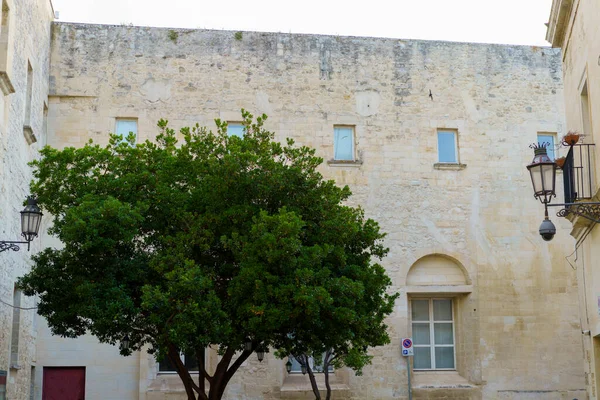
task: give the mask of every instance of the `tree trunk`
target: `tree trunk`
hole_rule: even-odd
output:
[[[221,400],[224,394],[227,384],[242,364],[253,352],[244,350],[237,359],[231,364],[235,351],[228,348],[218,364],[215,372],[213,376],[209,375],[206,370],[206,366],[204,361],[205,349],[201,349],[196,351],[199,369],[199,381],[197,386],[181,360],[178,350],[175,346],[169,344],[167,355],[170,361],[174,366],[184,385],[188,400]],[[205,392],[205,378],[209,383],[209,391],[208,396]]]
[[[248,359],[248,357],[252,354],[252,350],[248,351],[244,350],[236,360],[227,371],[225,376],[223,380],[222,380],[219,399],[223,396],[225,390],[228,383],[233,376],[237,371],[244,361]]]
[[[331,387],[329,381],[329,374],[328,367],[329,367],[328,363],[324,363],[324,377],[326,389],[326,400],[330,400],[331,398]]]
[[[198,373],[199,380],[198,385],[200,390],[198,391],[205,395],[206,391],[205,383],[207,375],[206,371],[205,358],[205,352],[206,350],[203,346],[201,349],[197,349],[196,352],[197,363],[199,367],[199,375]]]
[[[209,394],[207,400],[221,400],[223,396],[228,383],[233,376],[242,364],[253,352],[244,350],[231,366],[229,367],[235,351],[228,349],[217,366],[217,369],[214,374],[210,385]]]
[[[181,379],[187,394],[188,400],[197,400],[197,398],[193,388],[194,384],[193,380],[191,376],[183,364],[179,355],[179,353],[174,345],[168,345],[168,351],[167,355],[172,364],[175,366],[177,372]],[[203,399],[202,394],[199,393],[201,399]]]
[[[329,366],[332,360],[332,351],[330,350],[329,349],[326,353],[324,361],[324,377],[326,388],[326,400],[330,400],[331,398],[331,387],[329,381]]]
[[[209,391],[208,400],[220,400],[224,391],[222,387],[223,382],[230,363],[235,351],[229,348],[225,352],[221,360],[217,365],[216,371],[213,376]]]
[[[315,395],[315,400],[321,400],[321,396],[319,390],[314,374],[309,364],[309,357],[306,355],[302,355],[303,359],[306,364],[307,371],[309,375],[309,378],[313,392]]]

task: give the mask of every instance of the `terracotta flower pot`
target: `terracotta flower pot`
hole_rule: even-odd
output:
[[[559,157],[561,158],[557,158],[555,161],[558,167],[562,169],[566,159],[565,157]]]
[[[563,143],[567,146],[571,146],[575,145],[578,141],[580,137],[580,135],[576,132],[568,132],[563,138]]]

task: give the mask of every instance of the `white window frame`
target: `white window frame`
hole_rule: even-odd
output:
[[[446,128],[438,128],[436,131],[436,143],[438,159],[438,163],[445,164],[459,164],[460,162],[459,158],[458,143],[458,130],[454,129]],[[452,133],[454,138],[454,149],[455,161],[440,161],[440,147],[439,134],[441,133]]]
[[[119,122],[123,121],[124,122],[135,122],[136,127],[135,138],[135,143],[139,142],[138,141],[139,133],[139,126],[138,119],[136,118],[124,118],[119,117],[115,118],[115,127],[114,131],[118,136],[118,126]],[[129,133],[128,131],[126,134],[122,135],[121,143],[122,142],[126,142],[126,139]]]
[[[415,371],[456,371],[456,335],[455,312],[455,303],[453,298],[449,297],[416,297],[411,299],[410,309],[411,331],[411,336],[414,323],[415,324],[429,324],[430,343],[425,345],[420,345],[414,344],[414,337],[413,340],[413,347],[421,347],[430,348],[431,368],[414,368]],[[435,368],[435,347],[453,347],[454,368]],[[435,323],[452,323],[453,345],[435,345]],[[435,321],[433,311],[433,300],[449,300],[451,303],[451,307],[452,317],[451,321]],[[423,301],[425,300],[429,301],[429,308],[428,321],[412,321],[412,301]]]
[[[356,161],[356,127],[353,125],[334,125],[333,135],[334,147],[333,161],[349,162]],[[350,129],[352,137],[351,144],[351,151],[352,159],[340,159],[336,158],[337,150],[337,143],[335,135],[335,130],[341,128]]]
[[[539,136],[547,136],[552,137],[552,141],[551,145],[553,158],[548,154],[552,161],[555,161],[558,157],[559,159],[559,147],[557,144],[557,134],[554,132],[538,132],[537,135],[537,142],[540,143],[545,142],[545,140],[541,140]]]
[[[242,122],[234,121],[228,121],[227,124],[227,136],[234,136],[234,135],[229,133],[229,128],[232,126],[238,126],[242,127],[243,132],[242,133],[242,137],[246,135],[246,128],[243,124]]]
[[[313,373],[324,373],[324,369],[322,363],[320,367],[323,369],[319,370],[315,370],[314,367],[314,359],[313,357],[309,357],[309,365]],[[301,369],[296,370],[292,369],[290,372],[290,374],[300,374],[302,373]],[[333,365],[329,365],[329,373],[334,372],[334,368]],[[296,362],[296,363],[301,364],[292,356],[287,356],[291,359],[293,357]],[[325,356],[325,353],[323,353],[323,360]],[[295,366],[293,364],[292,368]]]

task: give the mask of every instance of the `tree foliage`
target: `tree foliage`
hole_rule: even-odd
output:
[[[178,134],[161,119],[157,139],[136,145],[132,135],[125,141],[114,135],[106,148],[90,142],[82,148],[42,149],[42,159],[33,162],[35,180],[30,188],[42,207],[53,216],[51,232],[64,244],[60,249],[48,248],[34,256],[34,268],[18,282],[27,295],[39,295],[39,313],[46,318],[54,334],[73,338],[89,332],[102,342],[118,345],[123,356],[146,345],[160,357],[166,357],[175,366],[183,382],[189,399],[220,399],[229,380],[254,349],[274,347],[280,356],[330,350],[337,355],[337,366],[346,365],[358,371],[370,361],[365,349],[389,342],[383,318],[391,312],[396,295],[386,294],[390,281],[382,267],[371,260],[386,256],[378,223],[366,218],[362,210],[345,205],[351,191],[323,178],[317,169],[322,161],[309,147],[274,142],[274,135],[263,128],[264,116],[255,119],[243,110],[245,137],[227,136],[227,124],[218,120],[216,133],[200,127],[184,128]],[[182,364],[179,351],[197,355],[201,379],[195,381]],[[222,355],[214,373],[204,366],[204,351],[210,345]],[[128,337],[129,349],[121,344]]]

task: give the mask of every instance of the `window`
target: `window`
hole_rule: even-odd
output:
[[[32,92],[33,86],[33,70],[31,65],[29,61],[28,60],[27,64],[26,99],[25,112],[25,116],[24,125],[29,126],[31,125],[31,107],[33,91]]]
[[[350,161],[354,161],[354,127],[350,126],[334,126],[334,160]]]
[[[547,154],[550,159],[551,160],[555,160],[556,155],[555,154],[556,149],[557,149],[556,145],[556,141],[555,139],[556,135],[551,133],[538,133],[537,137],[538,141],[538,143],[549,143],[547,147]]]
[[[0,89],[5,96],[15,92],[14,88],[8,76],[8,68],[9,64],[8,59],[9,37],[10,17],[10,11],[6,0],[2,0],[2,6],[0,24]]]
[[[452,299],[413,299],[411,302],[412,318],[412,334],[414,346],[414,369],[419,370],[441,370],[455,369],[454,334],[453,311],[453,304]]]
[[[18,366],[19,358],[19,340],[20,326],[21,296],[22,292],[15,286],[13,294],[13,316],[11,337],[10,354],[10,366]]]
[[[180,355],[183,362],[188,371],[199,371],[199,368],[195,354],[191,353],[182,354]],[[159,360],[159,372],[164,373],[175,373],[176,371],[175,366],[171,364],[167,357],[163,360]]]
[[[43,142],[47,142],[48,126],[48,107],[46,103],[44,101],[43,110],[43,117],[42,134],[44,138]]]
[[[230,136],[236,136],[242,138],[244,138],[243,137],[245,133],[245,128],[242,123],[236,122],[229,122],[228,124],[227,131],[227,135]]]
[[[582,126],[583,134],[587,136],[591,135],[590,111],[589,104],[588,89],[587,80],[583,86],[581,92],[581,104]]]
[[[118,118],[116,121],[115,134],[122,136],[122,141],[125,141],[130,132],[135,135],[135,139],[137,142],[137,119],[125,119]]]
[[[325,354],[323,354],[323,359],[321,363],[321,365],[317,366],[315,366],[313,357],[309,357],[309,365],[312,371],[316,373],[320,373],[324,372],[323,364],[323,360],[324,360]],[[290,373],[302,373],[301,366],[301,365],[298,361],[294,356],[289,356],[289,359],[292,363],[292,367]],[[329,372],[333,372],[333,367],[331,364],[328,369],[329,369]]]
[[[438,163],[458,163],[457,140],[457,132],[452,130],[438,130],[437,134],[438,148]]]

